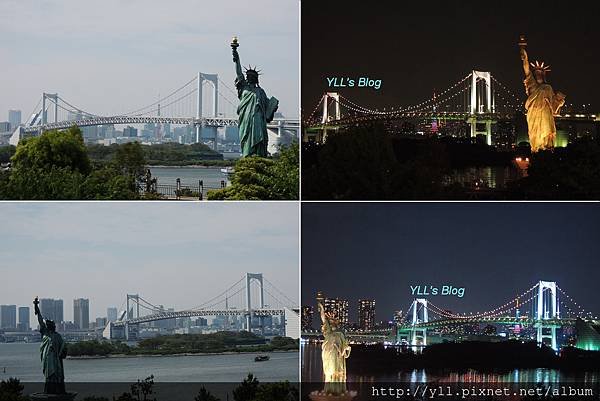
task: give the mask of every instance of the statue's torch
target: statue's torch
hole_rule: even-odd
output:
[[[239,47],[239,44],[237,36],[234,36],[232,39],[231,45],[230,43],[232,49],[235,50]]]
[[[237,50],[237,49],[239,46],[239,44],[237,36],[234,36],[230,45],[231,45],[232,51],[234,55],[233,61],[236,62]]]
[[[520,35],[518,44],[521,49],[526,49],[524,48],[528,45],[527,44],[526,40],[525,35]]]

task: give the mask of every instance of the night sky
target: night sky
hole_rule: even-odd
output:
[[[315,305],[316,291],[321,290],[326,296],[345,298],[350,301],[350,321],[357,322],[357,299],[362,298],[375,298],[377,320],[389,320],[394,310],[406,311],[412,300],[409,285],[454,285],[466,288],[464,297],[427,297],[436,305],[457,312],[474,312],[492,309],[528,289],[540,280],[554,281],[587,310],[600,316],[600,299],[598,295],[600,248],[600,208],[599,204],[583,203],[303,203],[302,211],[302,305]]]
[[[543,60],[553,68],[547,77],[551,85],[567,95],[567,102],[576,104],[591,103],[593,111],[600,111],[599,79],[600,63],[600,2],[510,1],[497,2],[449,1],[372,1],[359,5],[340,0],[302,2],[302,114],[304,118],[311,113],[327,86],[326,77],[336,76],[367,77],[384,80],[380,91],[364,88],[342,89],[340,93],[364,106],[383,107],[414,104],[431,97],[434,90],[440,91],[469,74],[471,70],[489,71],[501,82],[524,98],[523,73],[517,43],[520,34],[526,34],[530,60]]]

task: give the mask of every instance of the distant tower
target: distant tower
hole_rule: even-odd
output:
[[[417,298],[413,302],[409,309],[412,309],[412,314],[411,345],[416,348],[417,345],[426,346],[427,344],[427,339],[426,328],[417,328],[416,325],[420,323],[428,323],[428,303],[427,299]],[[421,306],[422,313],[420,318],[419,316],[419,306]],[[420,339],[421,344],[418,343]]]
[[[535,326],[537,330],[537,343],[542,344],[544,339],[550,339],[552,349],[557,350],[557,343],[556,330],[558,326],[553,320],[560,319],[560,313],[559,304],[557,300],[557,287],[555,282],[543,281],[538,282],[537,307],[535,313]]]
[[[436,118],[435,117],[432,119],[431,128],[431,133],[435,135],[436,134],[438,133],[438,122]],[[433,113],[435,114],[438,108],[436,102],[436,93],[434,88],[433,97],[433,107],[432,105]]]
[[[161,123],[157,123],[155,126],[155,137],[158,142],[162,142],[162,125]],[[161,114],[160,105],[160,93],[158,96],[159,100],[157,110],[157,115],[159,118]]]
[[[487,144],[491,145],[492,120],[490,118],[482,119],[481,116],[486,114],[495,112],[495,103],[492,95],[491,76],[490,72],[477,71],[473,70],[471,75],[470,94],[470,108],[469,112],[470,116],[468,120],[471,126],[471,137],[475,137],[478,135],[485,135]]]

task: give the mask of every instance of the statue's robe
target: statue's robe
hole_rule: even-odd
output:
[[[532,152],[536,152],[540,150],[549,149],[553,148],[555,144],[556,130],[554,116],[562,105],[563,101],[557,96],[550,85],[546,83],[539,84],[536,80],[531,70],[524,81],[525,86],[528,97],[525,104],[525,108],[527,112],[527,119],[529,140]]]
[[[237,109],[237,113],[239,117],[239,133],[242,152],[243,157],[254,155],[264,157],[268,156],[267,148],[268,142],[267,123],[272,121],[276,108],[272,108],[272,103],[267,96],[264,90],[257,85],[251,85],[243,78],[237,77],[235,83],[240,101]]]
[[[342,331],[332,329],[328,322],[324,322],[322,329],[324,338],[322,345],[322,356],[323,370],[325,378],[325,392],[332,394],[343,394],[346,390],[346,359],[349,355],[349,343]]]
[[[42,334],[42,342],[40,348],[40,353],[45,379],[45,393],[52,394],[61,394],[65,393],[64,376],[63,360],[66,356],[66,346],[60,334],[55,332],[51,332],[43,325],[40,330]]]

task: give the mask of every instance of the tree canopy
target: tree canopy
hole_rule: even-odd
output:
[[[277,158],[265,158],[254,156],[243,158],[237,161],[231,185],[226,188],[208,192],[208,200],[293,200],[299,198],[299,157],[298,144],[293,145],[282,149]]]

